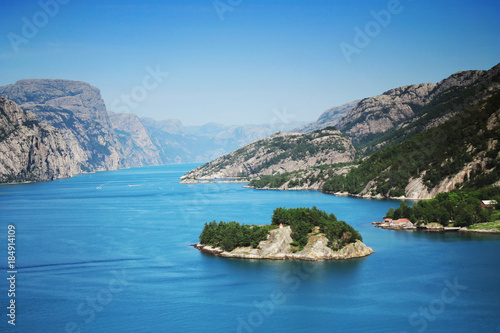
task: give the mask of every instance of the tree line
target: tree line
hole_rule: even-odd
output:
[[[272,218],[272,225],[277,225],[281,224],[290,226],[292,230],[291,238],[301,247],[306,246],[308,239],[308,234],[312,232],[314,227],[320,227],[320,232],[325,234],[329,241],[328,246],[334,250],[338,250],[347,244],[352,243],[358,240],[362,241],[362,237],[358,231],[344,221],[337,220],[335,214],[329,214],[316,208],[296,208],[288,209],[279,207],[275,209]]]
[[[459,190],[454,190],[450,192],[438,194],[434,199],[420,201],[410,207],[403,201],[397,209],[391,207],[385,216],[392,219],[407,218],[411,221],[418,224],[436,222],[444,226],[452,225],[458,227],[464,227],[479,223],[491,221],[494,212],[500,208],[498,205],[492,209],[486,209],[482,207],[481,200],[495,200],[500,204],[500,188],[491,186],[476,190],[469,189]]]

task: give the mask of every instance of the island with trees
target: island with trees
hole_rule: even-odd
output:
[[[214,222],[206,223],[202,232],[199,237],[200,242],[194,246],[203,252],[230,258],[293,260],[314,260],[347,259],[367,256],[375,252],[362,242],[362,238],[358,231],[345,222],[337,219],[334,214],[329,214],[316,208],[298,208],[288,209],[279,207],[274,210],[271,224],[262,226],[241,224],[237,222]]]

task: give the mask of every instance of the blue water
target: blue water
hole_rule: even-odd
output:
[[[357,199],[327,195],[314,191],[297,192],[261,191],[242,188],[241,184],[178,184],[178,178],[194,165],[177,165],[95,173],[44,183],[0,186],[0,251],[2,309],[0,331],[37,332],[394,332],[500,332],[500,237],[492,235],[433,234],[382,230],[372,227],[371,222],[380,219],[390,206],[400,205],[397,201]],[[203,254],[188,245],[196,242],[205,221],[234,220],[249,224],[268,224],[274,208],[279,207],[318,207],[348,222],[361,232],[367,245],[376,252],[367,258],[342,261],[317,262],[257,261],[219,258]],[[18,269],[16,284],[16,327],[7,324],[7,227],[10,223],[16,226],[16,262]]]

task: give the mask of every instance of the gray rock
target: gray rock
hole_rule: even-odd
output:
[[[52,126],[39,123],[33,113],[22,109],[12,101],[0,97],[0,183],[40,181],[72,176],[81,172],[80,166],[75,161],[73,153],[68,147],[62,134]]]

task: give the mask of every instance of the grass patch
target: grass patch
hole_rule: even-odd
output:
[[[494,221],[496,222],[491,222],[485,223],[475,224],[468,227],[468,229],[477,230],[495,230],[500,231],[500,221]]]

